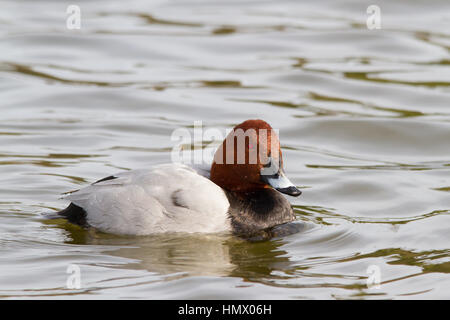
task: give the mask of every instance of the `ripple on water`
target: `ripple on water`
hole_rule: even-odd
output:
[[[6,0],[2,2],[0,77],[3,104],[0,127],[0,297],[78,298],[227,299],[315,298],[336,299],[447,298],[450,285],[448,240],[450,167],[448,92],[449,79],[448,2],[436,0],[413,1],[406,6],[400,1],[378,1],[383,13],[382,30],[367,30],[365,9],[356,1],[278,2],[242,2],[218,1],[193,5],[190,1],[130,1],[125,10],[122,1],[82,2],[82,30],[65,30],[63,9],[52,4]],[[60,220],[46,220],[39,214],[63,208],[67,203],[58,199],[59,195],[120,171],[169,161],[174,142],[169,139],[175,128],[193,129],[194,121],[201,120],[204,127],[225,130],[247,118],[264,118],[280,131],[286,172],[292,181],[304,191],[300,198],[288,198],[295,210],[299,232],[288,235],[278,232],[274,238],[248,241],[225,234],[209,235],[161,235],[145,237],[120,237],[83,229]],[[82,288],[66,289],[67,267],[73,263],[81,267]],[[381,271],[381,289],[367,287],[368,268],[375,266]],[[214,144],[200,143],[202,150],[212,150]],[[183,146],[192,149],[193,140]]]

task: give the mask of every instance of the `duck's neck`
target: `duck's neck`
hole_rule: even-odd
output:
[[[294,213],[290,204],[280,193],[272,189],[264,188],[256,191],[246,192],[236,192],[224,190],[230,203],[230,207],[228,213],[230,217],[233,230],[236,234],[245,234],[247,235],[291,221],[295,219]]]

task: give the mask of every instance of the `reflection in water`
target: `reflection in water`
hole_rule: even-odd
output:
[[[304,259],[295,256],[295,250],[285,248],[289,242],[288,238],[276,238],[256,242],[238,238],[228,234],[169,234],[140,237],[124,237],[98,233],[93,230],[84,230],[68,223],[56,224],[66,230],[69,238],[65,243],[102,246],[106,248],[117,247],[113,250],[107,249],[106,254],[131,260],[128,264],[115,266],[115,268],[142,270],[166,276],[166,280],[200,276],[231,277],[242,279],[244,283],[258,283],[279,288],[303,289],[336,288],[349,291],[353,297],[385,296],[384,291],[374,292],[369,290],[366,283],[368,276],[363,268],[359,274],[349,274],[346,268],[351,269],[353,265],[372,259],[382,258],[386,260],[388,265],[414,267],[421,268],[405,275],[384,277],[380,285],[384,286],[430,273],[450,273],[449,250],[435,250],[417,251],[398,248],[388,248],[362,254],[345,255],[335,254],[329,248],[342,247],[356,240],[348,229],[332,233],[328,230],[324,234],[314,227],[307,227],[299,236],[303,237],[301,246],[305,255]],[[320,270],[328,265],[342,265],[339,272],[330,273]],[[314,251],[318,252],[326,246],[327,255],[310,255]],[[51,220],[50,225],[55,226],[55,222]],[[418,292],[405,293],[413,295]]]
[[[287,252],[279,248],[286,242],[278,238],[270,240],[253,239],[249,240],[240,238],[229,234],[167,234],[139,237],[124,237],[100,233],[92,229],[86,230],[74,225],[61,221],[60,223],[48,219],[45,223],[63,228],[70,239],[66,242],[70,244],[99,245],[117,246],[121,248],[113,251],[108,250],[108,254],[138,261],[125,266],[126,268],[143,269],[160,274],[184,273],[189,276],[209,275],[220,276],[233,276],[251,279],[265,277],[271,277],[274,270],[282,271],[290,268],[291,264]],[[275,231],[271,236],[282,234],[282,231]],[[294,231],[299,231],[302,227],[296,226]]]

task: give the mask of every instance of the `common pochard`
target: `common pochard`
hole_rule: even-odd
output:
[[[289,202],[280,192],[293,196],[299,196],[302,192],[285,176],[279,138],[269,124],[262,120],[247,120],[234,128],[216,151],[209,175],[199,171],[188,165],[176,163],[157,165],[148,169],[127,171],[112,175],[65,196],[71,203],[67,208],[57,213],[57,216],[62,217],[73,223],[86,227],[93,227],[103,232],[124,235],[145,235],[167,232],[195,232],[210,233],[228,231],[238,234],[247,235],[295,220],[293,209]]]

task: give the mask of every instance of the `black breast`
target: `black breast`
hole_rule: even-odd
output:
[[[230,203],[230,208],[228,212],[231,219],[231,224],[234,232],[241,235],[251,235],[261,230],[267,229],[284,223],[293,221],[295,217],[291,206],[287,199],[278,192],[272,189],[260,189],[262,190],[251,192],[235,192],[225,191]]]

